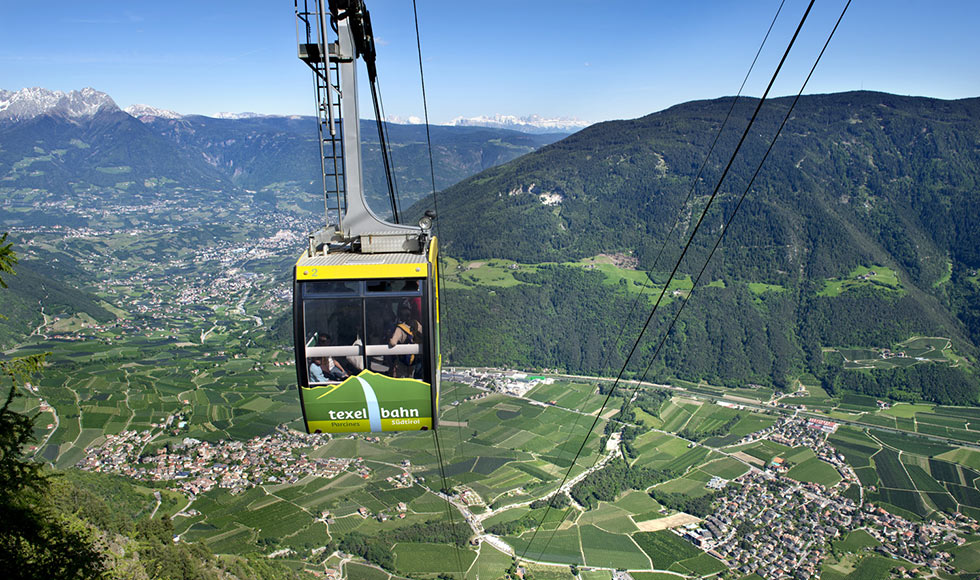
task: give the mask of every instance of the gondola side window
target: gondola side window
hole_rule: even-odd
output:
[[[365,369],[396,378],[412,378],[429,382],[427,358],[427,316],[423,309],[423,281],[416,279],[392,279],[388,280],[348,281],[319,281],[302,285],[304,334],[308,385],[339,382]]]
[[[310,385],[340,381],[353,374],[357,374],[364,366],[362,332],[361,300],[357,298],[333,298],[335,299],[307,300],[304,304],[304,334],[307,353],[306,363]]]
[[[411,297],[399,298],[369,298],[365,300],[368,342],[366,346],[369,370],[397,378],[416,378],[423,380],[424,339],[425,325],[421,322],[420,299]]]

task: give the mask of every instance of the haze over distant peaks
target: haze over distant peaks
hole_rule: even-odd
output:
[[[135,104],[123,109],[124,111],[132,116],[143,120],[144,117],[151,117],[171,119],[183,118],[181,114],[170,110],[162,109],[142,104]]]
[[[120,110],[115,102],[106,94],[91,88],[84,88],[79,91],[62,92],[36,87],[25,88],[15,92],[0,89],[0,120],[24,121],[44,114],[61,116],[69,118],[91,117],[101,109]]]
[[[234,112],[220,112],[214,115],[214,118],[223,119],[244,119],[259,118],[276,117],[281,115],[273,115],[250,112],[232,113]]]
[[[563,132],[574,132],[591,125],[589,122],[571,118],[548,118],[537,115],[533,115],[521,117],[497,114],[492,116],[483,116],[467,118],[458,117],[450,121],[447,125],[454,126],[479,126],[515,130],[530,133]]]

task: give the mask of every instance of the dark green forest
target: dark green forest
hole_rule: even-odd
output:
[[[660,482],[668,480],[678,475],[668,470],[661,470],[649,468],[630,466],[623,458],[617,457],[602,468],[591,473],[571,488],[570,496],[579,504],[589,509],[597,508],[600,501],[613,502],[623,491],[634,490],[644,490]]]
[[[894,296],[888,291],[851,290],[837,297],[812,296],[803,301],[792,292],[767,292],[758,296],[744,284],[734,283],[727,287],[698,288],[655,360],[652,355],[681,301],[662,306],[648,329],[650,339],[643,343],[627,368],[628,379],[645,375],[648,380],[680,379],[732,386],[758,384],[787,389],[789,378],[811,371],[833,392],[848,389],[884,397],[902,391],[904,399],[921,399],[946,404],[966,404],[977,401],[977,381],[970,371],[941,364],[926,364],[895,371],[874,371],[875,385],[850,378],[860,373],[824,363],[822,345],[856,345],[889,346],[916,334],[928,334],[944,328],[942,314],[925,312],[908,296]],[[567,266],[553,266],[523,277],[526,284],[505,288],[447,291],[447,323],[443,325],[445,355],[453,364],[474,365],[494,364],[522,368],[546,368],[578,373],[614,375],[622,365],[643,322],[636,313],[648,314],[652,304],[643,300],[634,311],[631,297],[604,284],[602,274]]]

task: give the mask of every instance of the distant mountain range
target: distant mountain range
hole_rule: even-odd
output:
[[[144,105],[135,105],[122,111],[107,94],[88,88],[67,93],[34,88],[17,91],[0,91],[0,187],[85,190],[96,188],[105,196],[160,192],[176,185],[207,190],[245,189],[255,191],[272,189],[267,198],[282,194],[284,187],[293,191],[297,198],[285,202],[306,207],[322,207],[320,166],[314,117],[225,114],[220,118],[181,114]],[[510,160],[565,136],[561,133],[531,135],[515,131],[477,127],[431,127],[436,185],[439,190],[479,171]],[[405,207],[431,191],[425,128],[421,126],[388,124],[399,194]],[[373,121],[361,121],[367,193],[382,214],[386,209],[387,191]]]
[[[141,120],[148,120],[148,118],[155,118],[176,119],[181,118],[185,116],[170,110],[161,109],[147,105],[137,104],[122,109],[128,114]]]
[[[104,93],[88,88],[67,93],[39,88],[26,88],[16,92],[0,89],[0,122],[25,121],[43,115],[55,116],[72,119],[92,116],[102,109],[115,110],[119,109],[112,99]]]
[[[58,115],[71,118],[90,116],[103,107],[119,109],[109,95],[91,88],[68,92],[56,91],[36,87],[12,91],[0,89],[0,120],[26,120],[43,114]],[[519,117],[499,114],[491,116],[458,117],[449,122],[446,126],[463,127],[480,127],[513,130],[526,133],[541,134],[569,134],[588,126],[588,122],[567,118],[548,118],[537,115]],[[129,114],[140,119],[151,118],[177,119],[187,117],[200,117],[201,115],[187,115],[143,104],[137,104],[122,109]],[[247,112],[224,112],[214,115],[218,119],[238,119],[275,118],[284,116]],[[415,125],[419,122],[393,123]]]

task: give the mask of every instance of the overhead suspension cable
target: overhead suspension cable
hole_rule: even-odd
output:
[[[654,317],[693,240],[715,199],[737,155],[745,141],[758,115],[759,111],[766,100],[813,6],[815,0],[811,0],[778,64],[763,95],[760,99],[739,141],[700,216],[672,270],[650,314],[643,325],[617,377],[605,398],[568,469],[558,489],[561,490],[567,481],[573,468],[585,447],[611,397],[618,386],[650,323]],[[535,528],[531,538],[521,555],[522,560],[550,511],[551,502],[547,503],[545,514]]]
[[[413,0],[413,10],[417,44],[419,68],[429,162],[430,178],[433,200],[437,217],[438,213],[437,195],[435,183],[434,168],[424,76],[419,24],[418,19],[416,0]],[[445,497],[447,514],[449,519],[452,532],[455,540],[458,536],[454,514],[455,508],[449,499],[449,492],[447,480],[445,473],[444,458],[439,437],[439,429],[434,429],[433,436],[437,453],[443,490]],[[460,577],[464,578],[466,573],[457,545],[453,545]],[[442,270],[437,261],[442,257],[437,255],[436,272],[436,282],[437,288],[442,286],[441,278]],[[444,293],[437,302],[437,308],[445,313],[448,308],[440,304],[446,300]],[[459,420],[459,407],[457,404],[457,434],[462,426]],[[435,224],[437,238],[439,233],[439,223],[436,219]],[[438,319],[442,319],[438,310],[435,314]],[[432,380],[438,380],[437,376]]]
[[[413,0],[413,11],[417,43],[417,49],[425,128],[433,209],[437,219],[433,221],[437,239],[441,237],[438,202],[438,194],[435,182],[434,165],[434,160],[426,93],[419,25],[416,0]],[[440,292],[437,316],[443,325],[449,310],[449,304],[446,294]],[[462,423],[460,419],[459,405],[455,405],[456,413],[456,424],[458,442],[457,451],[462,450]],[[441,251],[437,256],[437,264],[436,273],[437,287],[445,289],[442,282],[442,267],[439,263],[442,259]]]
[[[696,175],[693,179],[686,198],[680,205],[681,210],[687,206],[691,199],[706,165],[728,122],[746,84],[777,20],[786,0],[782,0],[736,94],[728,111],[712,142]],[[635,296],[624,320],[629,321],[632,317],[641,299],[646,296],[653,280],[648,275],[642,286]],[[678,211],[673,225],[664,240],[649,270],[654,271],[659,263],[667,244],[680,222],[682,211]],[[604,372],[611,353],[618,347],[628,325],[624,322],[620,327],[619,332],[613,344],[613,349],[603,349],[603,358],[599,366],[600,372]],[[577,428],[582,415],[576,415],[575,421],[559,452],[559,456],[564,453],[573,433]]]
[[[456,524],[456,519],[454,516],[455,508],[449,498],[451,489],[449,489],[444,465],[444,456],[442,452],[438,429],[434,429],[432,432],[438,459],[442,486],[440,493],[443,497],[445,501],[446,510],[453,538],[453,542],[452,546],[456,555],[457,564],[460,574],[460,578],[465,578],[465,571],[459,551],[459,547],[455,544],[459,537]]]
[[[429,166],[430,180],[434,210],[438,219],[438,196],[435,182],[434,167],[434,161],[426,94],[424,72],[416,0],[413,0],[413,9],[416,34],[421,90],[423,103],[424,119]],[[434,225],[438,238],[440,235],[440,222],[436,218]],[[437,279],[441,287],[441,268],[438,268]],[[441,297],[441,302],[445,301],[445,297]],[[446,306],[443,311],[448,310],[448,306]]]
[[[725,222],[719,235],[704,262],[697,276],[694,280],[690,291],[679,307],[652,356],[641,377],[641,382],[646,376],[676,322],[705,271],[711,259],[727,233],[734,218],[755,181],[800,98],[852,1],[848,0],[803,83],[791,104],[749,182],[741,194],[732,212]],[[639,385],[639,381],[631,394],[636,395]],[[627,401],[627,406],[632,399]]]

